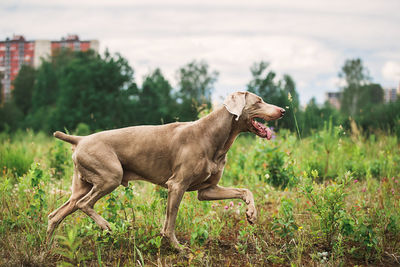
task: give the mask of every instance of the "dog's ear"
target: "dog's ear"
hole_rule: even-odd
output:
[[[237,116],[236,119],[237,121],[241,115],[246,103],[246,98],[247,92],[236,92],[231,94],[225,99],[224,104],[224,105],[228,111],[232,114]]]

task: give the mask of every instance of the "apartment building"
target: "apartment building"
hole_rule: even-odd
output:
[[[42,59],[46,59],[60,49],[70,49],[76,51],[86,51],[90,49],[95,50],[97,53],[99,49],[99,42],[96,40],[80,40],[78,35],[69,35],[58,40],[53,41],[49,40],[26,40],[24,36],[20,35],[14,35],[12,39],[6,37],[5,41],[0,41],[0,64],[1,92],[4,97],[3,99],[9,99],[12,89],[13,89],[12,82],[16,77],[20,69],[24,64],[32,66],[36,68],[40,66]]]

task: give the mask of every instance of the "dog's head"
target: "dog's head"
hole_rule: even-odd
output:
[[[252,93],[248,92],[236,92],[229,95],[224,101],[224,105],[228,111],[232,114],[236,116],[236,120],[242,127],[244,131],[250,131],[263,138],[271,139],[272,135],[272,131],[268,127],[261,123],[255,119],[261,120],[268,121],[276,120],[283,117],[285,113],[284,109],[264,102],[262,98]]]

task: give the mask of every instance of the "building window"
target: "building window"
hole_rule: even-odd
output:
[[[60,44],[61,48],[63,49],[67,48],[67,41],[66,43],[63,39]]]
[[[80,51],[80,42],[74,42],[74,50],[76,51]]]

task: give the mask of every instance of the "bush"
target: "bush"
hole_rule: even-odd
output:
[[[23,121],[23,114],[21,110],[16,106],[14,102],[10,101],[12,102],[7,102],[1,107],[0,105],[0,131],[10,131],[8,130],[14,131],[21,127],[21,121]]]
[[[344,166],[347,171],[351,172],[352,176],[356,179],[360,180],[365,179],[367,173],[367,169],[364,165],[364,163],[359,161],[359,160],[354,161],[350,160],[351,161],[347,161]]]
[[[259,266],[284,265],[286,261],[301,266],[314,265],[318,266],[377,265],[397,266],[400,253],[400,217],[399,213],[400,185],[400,154],[397,137],[380,134],[373,138],[353,140],[349,137],[332,137],[327,178],[315,170],[312,166],[321,166],[320,171],[325,172],[326,153],[324,141],[314,135],[298,141],[294,134],[280,132],[274,140],[269,141],[259,138],[239,137],[229,152],[225,172],[219,184],[226,187],[247,188],[253,193],[258,213],[257,223],[251,226],[245,219],[246,205],[242,200],[198,201],[195,191],[184,194],[179,210],[176,225],[177,240],[191,248],[184,254],[173,253],[160,234],[165,217],[165,207],[167,200],[167,190],[143,181],[132,181],[128,187],[120,187],[97,202],[94,208],[102,217],[111,223],[112,232],[103,232],[93,220],[81,212],[77,212],[67,217],[54,234],[63,237],[54,239],[54,245],[49,246],[46,242],[47,215],[67,201],[70,194],[72,165],[69,144],[42,134],[33,134],[30,130],[11,134],[0,133],[1,164],[5,153],[13,152],[17,158],[29,155],[34,162],[25,174],[19,176],[10,170],[2,174],[0,183],[0,265],[11,266],[27,265],[36,266],[46,266],[50,261],[57,265],[71,265],[131,266],[150,263],[172,265],[224,265],[227,261],[236,266],[249,265]],[[61,180],[51,179],[50,167],[59,169]],[[346,168],[359,171],[360,179],[353,181]],[[271,186],[273,174],[278,190]],[[377,172],[382,179],[371,179]],[[285,190],[280,189],[282,184],[287,184]],[[334,179],[330,179],[332,173],[337,173]],[[265,179],[265,174],[269,175],[271,179]]]
[[[321,185],[316,184],[311,177],[304,177],[304,182],[301,187],[301,192],[311,204],[309,211],[319,217],[319,228],[325,238],[327,247],[331,247],[338,237],[339,229],[346,212],[345,209],[345,195],[346,197],[345,187],[352,179],[349,172],[345,176],[337,179],[338,182],[333,182],[327,185],[319,184]],[[319,176],[315,170],[312,175],[314,179]]]
[[[76,128],[75,132],[73,133],[76,135],[85,136],[91,134],[90,126],[84,123],[79,123]]]
[[[369,167],[371,175],[375,178],[379,178],[381,174],[381,164],[379,160],[375,160],[370,163],[370,167]]]
[[[0,145],[0,150],[1,166],[3,174],[10,172],[16,176],[21,176],[26,173],[29,169],[34,159],[34,155],[32,151],[27,147],[23,144],[19,143],[20,144],[14,144],[9,140],[7,140]]]
[[[281,206],[280,206],[278,215],[274,218],[272,229],[274,232],[278,233],[280,237],[288,241],[289,241],[293,238],[295,233],[298,229],[298,226],[295,221],[293,213],[293,201],[289,199],[285,198],[282,198],[281,201]]]
[[[55,177],[58,178],[63,178],[66,173],[70,173],[73,167],[71,157],[71,146],[70,144],[57,139],[56,141],[55,139],[53,146],[50,148],[48,158],[49,156],[50,163],[50,167],[54,169],[55,171]]]
[[[296,183],[293,170],[293,166],[287,164],[288,158],[287,160],[287,155],[283,152],[278,150],[278,148],[271,149],[267,149],[263,152],[266,152],[266,156],[267,162],[266,160],[267,173],[265,177],[267,178],[267,182],[273,186],[277,188],[284,189],[288,186],[292,186]]]

